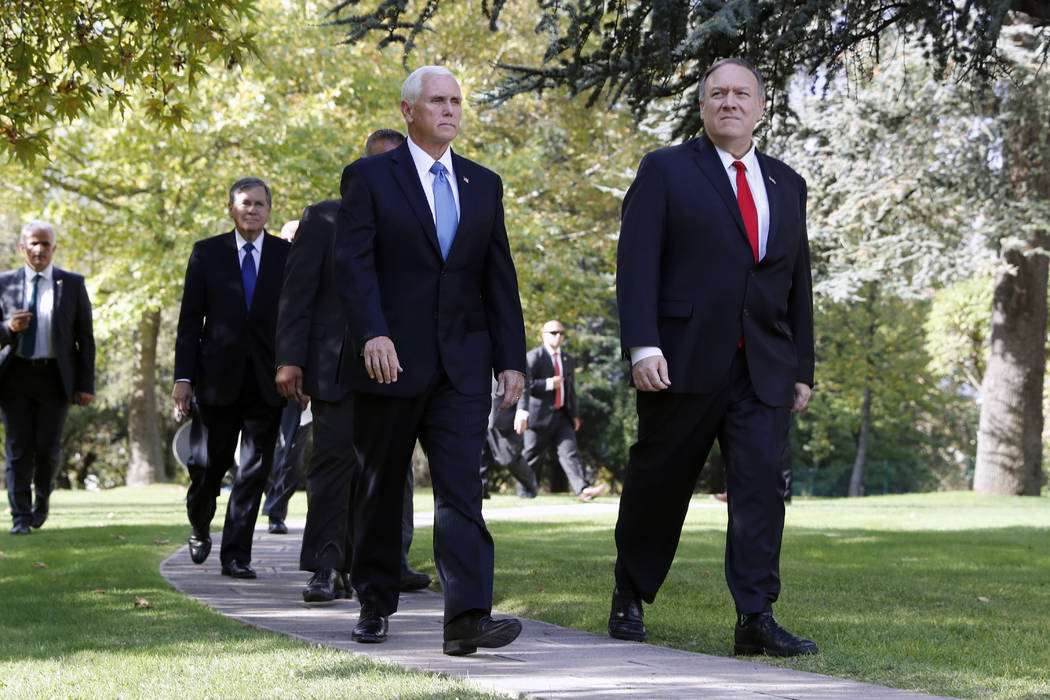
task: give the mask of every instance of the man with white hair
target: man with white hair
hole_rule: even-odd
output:
[[[60,463],[62,431],[71,402],[86,407],[93,399],[95,346],[93,336],[91,307],[83,276],[54,267],[51,260],[56,249],[56,234],[50,223],[32,220],[22,227],[19,249],[25,259],[25,266],[0,274],[0,309],[3,321],[0,325],[0,406],[6,431],[6,478],[13,525],[9,534],[22,536],[43,525],[49,513],[49,499]]]
[[[525,336],[517,282],[504,223],[501,180],[497,174],[452,152],[450,145],[458,133],[463,98],[455,77],[445,67],[427,66],[414,71],[403,83],[400,110],[407,126],[408,140],[392,151],[354,162],[344,170],[334,246],[336,278],[354,352],[348,379],[355,401],[354,443],[362,464],[354,504],[355,532],[352,583],[361,602],[361,614],[351,638],[363,644],[385,641],[388,616],[398,609],[399,537],[405,474],[417,437],[427,453],[435,498],[434,539],[435,563],[445,599],[444,653],[458,656],[511,643],[522,630],[519,620],[491,618],[494,546],[481,512],[482,490],[478,461],[485,436],[493,375],[505,408],[519,400],[524,386]]]

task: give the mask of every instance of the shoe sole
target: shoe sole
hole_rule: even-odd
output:
[[[635,633],[619,631],[609,626],[608,633],[611,638],[625,641],[644,642],[647,638],[647,633]]]
[[[775,657],[789,657],[814,654],[819,653],[816,647],[803,649],[789,652],[766,648],[761,646],[734,644],[734,655],[743,656],[765,655]]]
[[[443,646],[443,653],[452,656],[468,655],[476,652],[478,648],[499,648],[507,645],[514,641],[520,635],[522,628],[521,623],[515,620],[516,624],[503,625],[498,629],[472,638],[444,641]]]
[[[372,644],[381,643],[386,641],[386,636],[379,636],[368,634],[369,635],[352,633],[352,640],[359,643]]]
[[[309,593],[306,591],[303,592],[303,598],[304,602],[314,603],[325,602],[330,602],[340,597],[339,595],[325,596],[327,595],[316,593]]]

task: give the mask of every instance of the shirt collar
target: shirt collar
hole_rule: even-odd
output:
[[[53,263],[49,263],[45,269],[39,273],[26,263],[24,266],[26,282],[31,282],[36,274],[40,274],[43,279],[50,281],[53,279],[54,273],[54,268]]]
[[[235,227],[234,232],[238,251],[242,250],[244,246],[248,242]],[[260,253],[263,246],[263,240],[265,237],[265,231],[252,242],[254,249]]]
[[[756,152],[756,147],[753,139],[749,150],[740,158],[736,158],[728,152],[715,145],[715,149],[722,163],[725,170],[735,175],[735,169],[732,164],[738,160],[744,164],[746,169],[750,173],[755,173],[759,171],[759,167]]]
[[[408,147],[414,163],[421,177],[430,176],[430,169],[435,161],[430,155],[414,142],[410,136],[407,139]],[[442,163],[451,177],[453,173],[452,160],[451,156],[452,152],[451,146],[449,146],[437,161]]]
[[[554,356],[556,352],[560,352],[560,346],[558,349],[554,349],[550,347],[547,343],[543,343],[544,347],[550,356],[552,357]]]

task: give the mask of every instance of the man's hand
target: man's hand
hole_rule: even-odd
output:
[[[573,425],[574,431],[578,432],[578,431],[580,427],[580,420],[577,416],[577,418],[573,418]]]
[[[393,383],[397,381],[398,374],[404,370],[399,363],[396,351],[392,340],[386,336],[376,336],[365,343],[363,355],[366,370],[370,378],[382,383]]]
[[[666,358],[661,355],[655,355],[644,358],[632,366],[632,375],[635,386],[639,391],[655,392],[669,388],[671,383],[668,376],[668,370]]]
[[[79,406],[88,406],[92,401],[95,395],[85,392],[74,392],[73,397],[73,403]]]
[[[552,384],[552,389],[557,390],[564,382],[564,375],[557,375],[552,377],[551,376]]]
[[[191,411],[192,387],[191,382],[176,382],[174,386],[172,396],[174,403],[174,416],[176,421],[180,421],[184,416],[188,416]]]
[[[517,418],[516,416],[513,426],[514,430],[518,435],[522,435],[527,429],[528,425],[528,421],[526,417]]]
[[[25,310],[16,310],[8,320],[7,323],[9,330],[13,332],[21,332],[27,329],[33,314],[31,311]]]
[[[799,382],[794,384],[794,403],[792,407],[792,412],[801,412],[805,410],[811,395],[812,391],[811,387],[804,383]]]
[[[295,401],[301,411],[305,409],[310,400],[310,396],[302,394],[302,385],[303,373],[300,367],[292,365],[284,365],[278,369],[275,379],[275,382],[278,393],[284,398]]]
[[[499,406],[499,411],[516,404],[521,397],[524,387],[524,375],[519,372],[511,370],[503,370],[498,376],[498,382],[495,395],[503,397],[503,401]]]

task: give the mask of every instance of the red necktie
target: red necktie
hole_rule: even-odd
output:
[[[746,167],[741,161],[734,161],[732,165],[737,169],[737,200],[744,224],[748,239],[752,248],[755,262],[759,260],[758,216],[754,200],[746,178]]]
[[[563,383],[557,386],[555,398],[555,411],[561,408],[563,404]],[[555,376],[562,376],[561,368],[559,360],[559,353],[555,352],[553,357],[554,361],[554,366]]]

